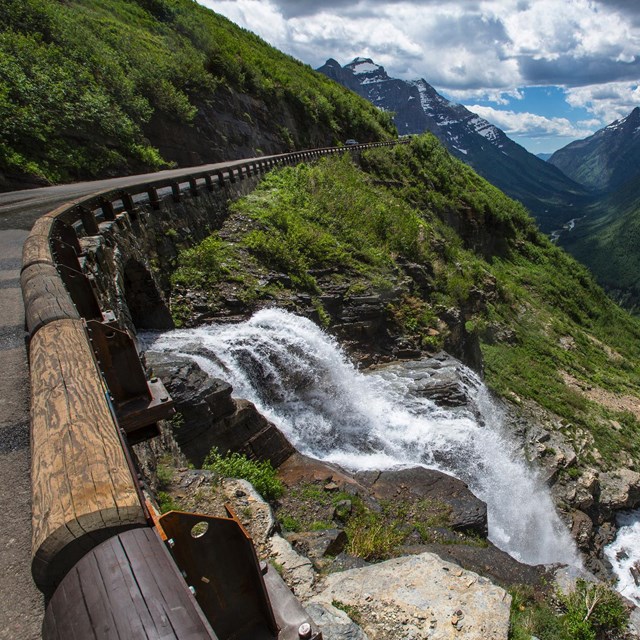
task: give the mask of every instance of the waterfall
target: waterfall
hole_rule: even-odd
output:
[[[473,371],[463,368],[467,394],[472,398],[472,410],[444,409],[412,392],[413,382],[406,371],[394,366],[363,374],[351,364],[338,343],[310,321],[281,310],[262,310],[245,323],[230,325],[216,325],[145,336],[146,348],[183,354],[194,359],[208,374],[228,380],[234,388],[234,396],[251,400],[266,417],[277,425],[301,453],[355,470],[421,465],[448,473],[464,481],[477,496],[487,503],[490,541],[519,560],[528,564],[555,563],[580,564],[572,540],[558,517],[545,486],[521,458],[504,425],[503,415]]]
[[[640,567],[640,509],[633,511],[618,514],[617,521],[619,528],[615,540],[605,548],[605,555],[610,562],[617,577],[617,590],[623,595],[633,601],[636,606],[640,606]]]

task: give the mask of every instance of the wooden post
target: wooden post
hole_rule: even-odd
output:
[[[83,206],[77,206],[78,215],[87,234],[91,236],[95,235],[99,235],[100,231],[94,214],[91,210]]]
[[[32,571],[35,582],[45,593],[50,592],[84,553],[115,533],[146,524],[145,515],[132,478],[117,429],[106,400],[106,388],[96,367],[82,321],[67,319],[53,322],[44,326],[32,337],[30,346],[31,382],[32,512],[33,552]]]
[[[104,197],[100,199],[100,205],[105,221],[115,221],[115,215],[113,206],[112,201]]]
[[[152,186],[148,186],[147,192],[152,209],[157,210],[160,208],[160,202],[156,188]]]
[[[175,181],[171,183],[172,195],[173,202],[177,203],[180,202],[181,198],[181,193],[179,183]]]

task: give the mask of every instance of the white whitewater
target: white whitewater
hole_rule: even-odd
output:
[[[640,588],[633,577],[632,569],[640,582],[640,509],[629,512],[618,514],[617,521],[619,529],[615,540],[605,548],[605,555],[611,563],[618,581],[617,590],[623,595],[633,601],[636,605],[640,607]]]
[[[580,564],[573,542],[557,515],[546,488],[522,460],[503,426],[503,417],[479,379],[467,368],[468,391],[474,402],[474,411],[447,410],[411,393],[411,381],[392,367],[364,375],[356,369],[333,339],[308,320],[276,309],[261,311],[244,324],[216,325],[146,336],[147,348],[184,354],[194,359],[207,373],[231,382],[236,397],[251,399],[265,416],[278,425],[300,452],[323,460],[334,462],[350,470],[375,469],[420,465],[441,470],[462,479],[488,506],[489,538],[499,547],[526,564],[555,563]]]

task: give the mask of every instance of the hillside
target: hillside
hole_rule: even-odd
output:
[[[577,182],[591,188],[609,193],[621,187],[640,174],[640,108],[636,107],[626,118],[615,121],[587,138],[573,142],[554,153],[548,161]]]
[[[640,323],[615,305],[594,282],[588,271],[542,235],[526,211],[449,154],[432,135],[416,137],[409,145],[365,152],[359,169],[347,157],[286,169],[270,174],[254,193],[238,203],[219,233],[198,247],[183,253],[173,277],[172,309],[179,325],[249,315],[257,309],[274,304],[312,317],[335,334],[362,365],[446,349],[484,373],[490,387],[520,407],[532,403],[553,414],[563,427],[563,437],[576,444],[578,469],[595,465],[605,470],[620,465],[622,451],[632,467],[640,462],[640,382]],[[612,397],[631,398],[632,411],[610,402]]]
[[[182,166],[285,151],[291,148],[330,145],[352,137],[364,141],[388,137],[395,133],[388,116],[301,63],[275,49],[251,33],[190,0],[65,0],[6,0],[0,3],[0,189],[5,190],[27,185],[95,178],[155,169],[173,164]]]
[[[576,141],[557,151],[549,161],[586,186],[600,190],[600,194],[594,202],[576,215],[575,222],[561,232],[558,240],[562,246],[590,269],[600,284],[620,303],[635,313],[640,309],[640,253],[639,249],[640,205],[640,108],[636,108],[627,117],[614,122],[584,140]]]
[[[400,134],[418,134],[428,131],[434,134],[454,156],[471,166],[482,176],[507,194],[523,203],[532,213],[544,231],[549,232],[575,216],[575,212],[592,200],[589,190],[573,181],[552,165],[530,153],[513,141],[501,130],[459,104],[453,103],[442,96],[423,79],[407,81],[390,77],[383,67],[366,58],[358,58],[341,67],[337,61],[330,59],[318,70],[364,97],[380,108],[394,114],[394,121]]]
[[[613,298],[636,315],[640,309],[640,174],[618,190],[601,198],[596,204],[588,209],[585,217],[577,221],[576,226],[570,231],[564,231],[560,237],[560,244],[569,252],[590,269],[598,281]]]

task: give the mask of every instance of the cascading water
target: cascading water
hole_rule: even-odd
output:
[[[605,548],[605,555],[611,563],[618,580],[617,589],[620,593],[634,602],[636,606],[640,606],[640,510],[633,511],[619,514],[617,518],[619,529],[615,540]]]
[[[499,547],[525,563],[580,563],[574,545],[554,510],[554,506],[542,483],[520,458],[503,428],[501,413],[476,375],[466,368],[467,391],[473,402],[473,411],[446,410],[412,393],[412,380],[400,369],[391,366],[366,375],[356,370],[334,340],[308,320],[280,310],[262,310],[244,324],[217,325],[146,336],[145,341],[148,349],[179,353],[191,357],[210,375],[226,379],[234,388],[234,396],[250,399],[266,417],[278,425],[300,452],[323,460],[334,462],[350,470],[373,469],[421,465],[447,472],[465,481],[477,496],[488,504],[489,538]]]

